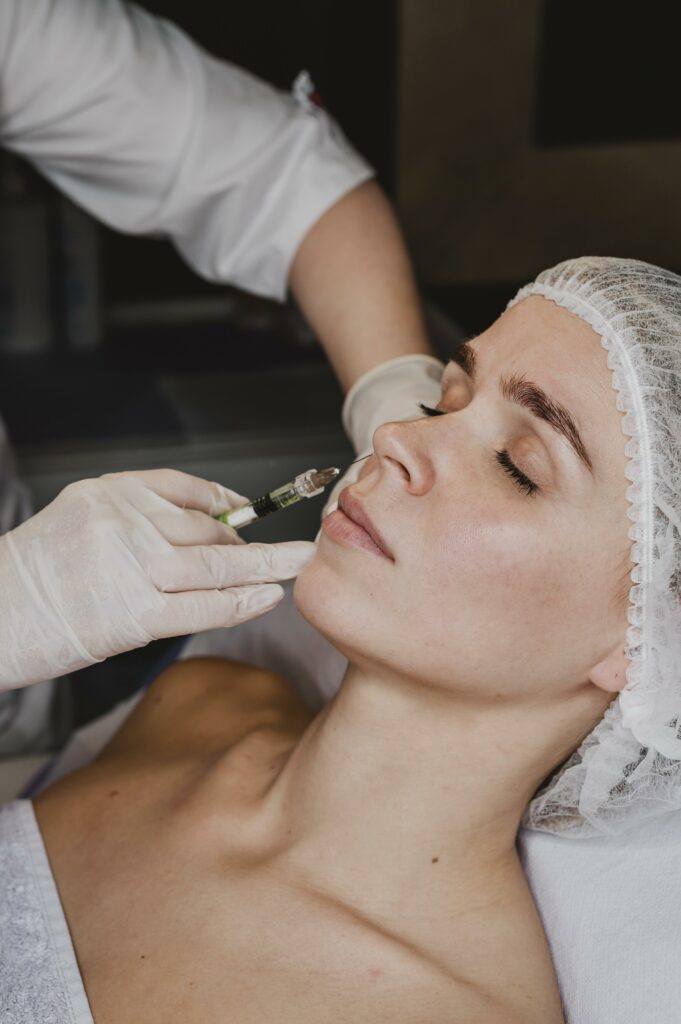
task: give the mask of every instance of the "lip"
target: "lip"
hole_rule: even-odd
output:
[[[347,487],[339,495],[338,506],[339,510],[366,533],[383,555],[394,562],[394,558],[379,532],[375,527],[359,498],[351,493],[351,488]]]

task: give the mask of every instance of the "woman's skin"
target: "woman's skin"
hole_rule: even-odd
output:
[[[478,363],[475,383],[454,363],[444,373],[440,416],[384,425],[374,434],[374,456],[350,491],[378,531],[389,557],[367,544],[340,511],[325,519],[317,555],[296,581],[295,600],[302,613],[350,659],[349,670],[335,699],[313,720],[281,680],[255,670],[212,661],[174,666],[156,683],[102,757],[41,797],[36,806],[97,1022],[150,1022],[380,1022],[420,1024],[560,1024],[562,1013],[546,940],[517,855],[514,838],[532,793],[592,729],[624,682],[629,553],[624,436],[601,340],[583,321],[540,297],[530,297],[511,309],[471,344]],[[502,394],[497,381],[518,375],[536,384],[570,412],[592,469],[550,425]],[[527,494],[495,458],[501,450],[540,488]]]

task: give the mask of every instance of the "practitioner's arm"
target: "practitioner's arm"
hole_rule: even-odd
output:
[[[325,349],[345,391],[362,375],[385,361],[408,354],[434,354],[426,333],[414,277],[400,228],[388,200],[374,181],[368,181],[346,194],[317,221],[305,237],[293,260],[289,282],[297,301]]]

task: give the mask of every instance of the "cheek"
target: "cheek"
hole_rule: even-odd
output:
[[[513,657],[537,644],[560,645],[571,624],[581,611],[574,602],[577,553],[565,530],[552,529],[512,510],[504,509],[502,513],[484,513],[433,531],[438,540],[421,553],[420,586],[413,589],[420,599],[412,604],[412,621],[419,620],[419,629],[430,633],[431,640],[448,635],[458,652],[463,647],[479,661],[486,650],[491,657]],[[428,611],[422,615],[419,606]]]
[[[526,517],[486,513],[481,515],[450,521],[433,530],[431,537],[438,537],[437,543],[430,541],[428,545],[427,564],[431,566],[429,580],[432,590],[441,593],[452,591],[464,592],[471,598],[478,595],[487,602],[505,601],[519,590],[545,591],[550,586],[555,569],[546,570],[551,563],[546,550],[546,534],[532,525]]]
[[[574,649],[588,658],[599,652],[604,630],[610,630],[612,616],[607,612],[612,577],[610,551],[612,539],[572,518],[552,512],[548,517],[531,517],[505,508],[502,514],[468,520],[438,531],[439,541],[423,561],[431,570],[423,575],[426,606],[435,611],[432,625],[438,630],[453,632],[456,642],[482,654],[486,649],[491,654],[517,662],[537,656],[543,664],[557,664]]]

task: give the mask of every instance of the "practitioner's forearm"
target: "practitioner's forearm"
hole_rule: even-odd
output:
[[[410,353],[434,354],[426,333],[412,269],[401,232],[389,203],[376,182],[366,182],[346,195],[320,218],[302,242],[293,262],[289,281],[291,289],[303,312],[324,347],[344,390],[348,389],[359,376],[386,360]]]

